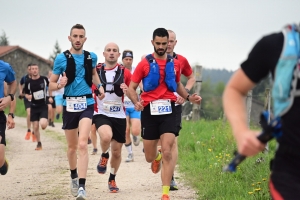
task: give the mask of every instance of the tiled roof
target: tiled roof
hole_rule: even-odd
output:
[[[37,58],[37,59],[41,60],[46,63],[50,65],[52,65],[52,62],[49,60],[43,58],[23,48],[19,46],[0,46],[0,59],[3,56],[8,54],[18,49]]]

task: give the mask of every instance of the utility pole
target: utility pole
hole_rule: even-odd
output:
[[[196,82],[194,86],[194,92],[199,95],[200,95],[202,79],[202,66],[198,65],[196,65],[194,70],[194,74],[195,76]],[[193,112],[192,115],[192,120],[195,121],[199,120],[200,118],[200,113],[201,103],[200,105],[194,104],[193,103],[192,112]]]

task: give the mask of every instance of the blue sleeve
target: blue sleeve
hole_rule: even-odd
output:
[[[92,60],[92,67],[95,68],[97,64],[97,55],[95,53],[91,52],[90,53]]]
[[[53,74],[59,75],[63,73],[65,71],[67,62],[66,63],[66,58],[64,54],[62,53],[58,55],[57,56],[54,62],[53,70]]]
[[[10,83],[14,81],[15,81],[15,73],[11,66],[9,65],[7,65],[7,71],[6,69],[7,73],[5,78],[5,82]]]

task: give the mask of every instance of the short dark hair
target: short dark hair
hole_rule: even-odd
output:
[[[32,64],[30,62],[27,66],[28,67],[26,68],[31,67]]]
[[[153,41],[156,36],[161,37],[165,37],[169,38],[169,36],[168,31],[164,28],[158,28],[154,30],[153,35]]]
[[[85,30],[86,29],[82,26],[84,25],[79,24],[75,24],[74,27],[73,25],[70,31],[70,36],[72,31],[74,29],[81,29]]]

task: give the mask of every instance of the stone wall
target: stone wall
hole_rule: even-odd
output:
[[[51,65],[43,60],[31,54],[25,52],[19,49],[18,49],[14,51],[1,57],[0,58],[2,60],[9,63],[15,71],[16,75],[17,82],[19,83],[20,79],[26,74],[27,74],[27,66],[29,63],[33,63],[38,65],[39,66],[40,74],[44,76],[47,76],[48,72],[51,68]],[[18,94],[18,89],[17,92]]]

